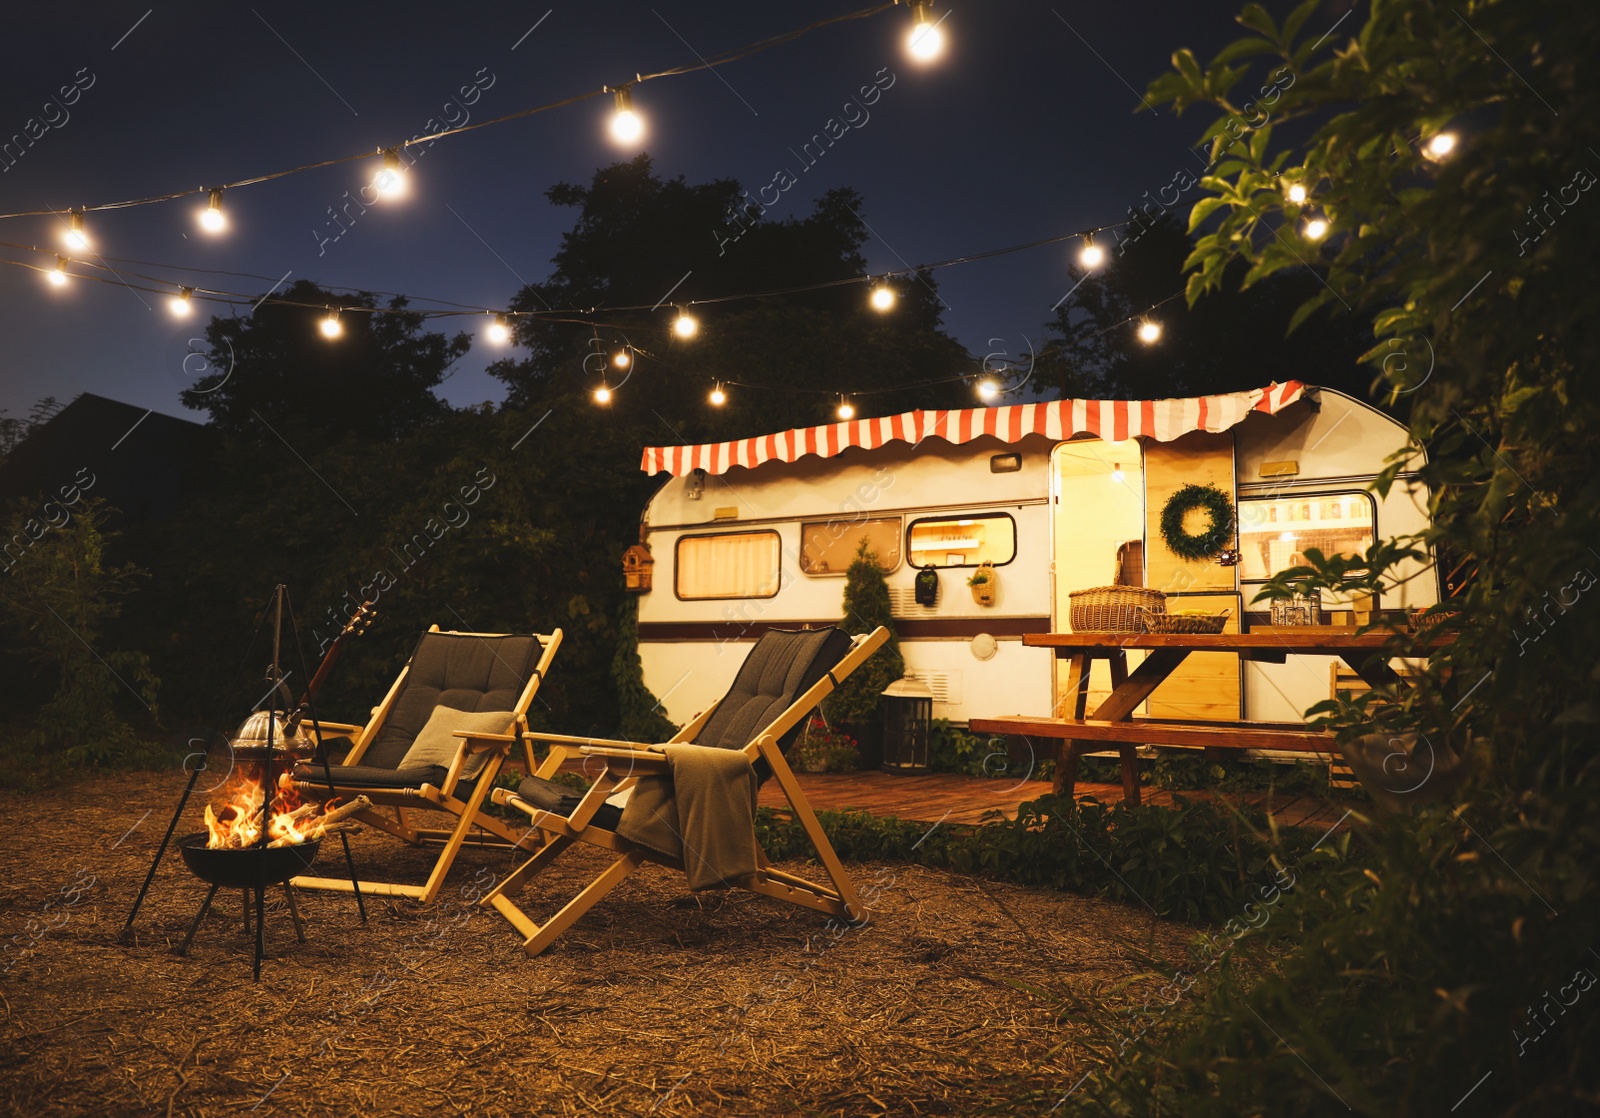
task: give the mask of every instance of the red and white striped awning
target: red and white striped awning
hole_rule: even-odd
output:
[[[852,420],[720,443],[644,448],[641,467],[648,475],[664,471],[680,477],[698,468],[717,476],[734,466],[753,467],[769,461],[792,462],[807,455],[830,457],[849,447],[875,448],[896,441],[915,443],[934,436],[959,445],[986,434],[1013,444],[1034,433],[1059,441],[1086,434],[1113,440],[1144,436],[1165,443],[1192,431],[1220,432],[1232,428],[1252,412],[1274,414],[1316,389],[1297,380],[1256,390],[1189,398],[1143,401],[1067,399],[1001,407],[952,410],[919,410],[885,417]]]

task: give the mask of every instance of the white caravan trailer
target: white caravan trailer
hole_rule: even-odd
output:
[[[959,722],[996,715],[1050,715],[1062,683],[1051,650],[1023,646],[1024,634],[1069,631],[1068,593],[1122,580],[1166,590],[1170,608],[1231,608],[1231,632],[1264,580],[1299,561],[1304,548],[1362,552],[1374,539],[1415,533],[1427,525],[1427,493],[1405,477],[1382,499],[1368,489],[1390,454],[1406,445],[1406,429],[1383,413],[1345,394],[1291,382],[1256,391],[1164,401],[1061,401],[856,420],[725,443],[645,449],[643,469],[670,475],[644,512],[644,538],[653,559],[651,586],[639,604],[639,648],[646,682],[673,721],[683,723],[721,695],[751,641],[767,628],[827,624],[842,618],[843,575],[861,540],[868,540],[884,566],[907,670],[933,690],[935,717]],[[1285,664],[1244,663],[1228,654],[1195,654],[1147,702],[1148,716],[1291,721],[1329,694],[1333,658],[1290,656]],[[1187,482],[1212,483],[1236,500],[1240,525],[1238,566],[1182,561],[1162,542],[1158,522],[1168,496]],[[1376,608],[1416,608],[1436,603],[1440,587],[1432,565],[1407,564]],[[966,581],[982,563],[992,563],[999,586],[992,604],[978,604]],[[934,605],[918,604],[914,583],[922,568],[940,579]],[[1110,688],[1108,678],[1091,680],[1091,705]]]

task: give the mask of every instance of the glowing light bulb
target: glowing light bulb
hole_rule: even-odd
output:
[[[331,339],[340,337],[344,331],[339,319],[338,311],[330,309],[325,317],[321,322],[319,328],[324,337]]]
[[[608,404],[612,398],[612,392],[607,386],[603,385],[594,391],[593,396],[596,402],[603,405]]]
[[[1079,254],[1079,262],[1084,268],[1092,270],[1102,265],[1105,258],[1104,250],[1093,242],[1092,235],[1085,234],[1083,247]]]
[[[58,263],[55,269],[46,275],[52,286],[63,287],[67,284],[69,278],[66,268],[68,263],[67,258],[58,256]]]
[[[933,19],[930,3],[913,3],[913,26],[907,37],[907,50],[913,59],[922,63],[932,62],[942,55],[945,47],[945,36],[939,25],[941,21]]]
[[[615,111],[610,123],[610,132],[614,140],[625,145],[636,144],[644,135],[644,123],[641,117],[634,111],[630,89],[625,87],[614,90],[615,102]]]
[[[1287,188],[1286,195],[1290,202],[1297,205],[1303,204],[1307,200],[1308,194],[1304,185],[1297,183],[1293,183]]]
[[[852,404],[847,400],[842,398],[836,413],[839,419],[847,421],[851,419],[855,416],[855,410]]]
[[[725,404],[727,397],[720,385],[716,385],[709,395],[709,402],[714,406],[720,407]]]
[[[870,298],[870,304],[872,308],[881,313],[891,310],[897,301],[897,295],[893,288],[883,282],[873,288]]]
[[[1125,475],[1119,463],[1114,463],[1110,478],[1115,483],[1122,483],[1125,479]]]
[[[1459,137],[1453,132],[1446,131],[1435,134],[1427,143],[1424,150],[1429,157],[1435,160],[1443,160],[1451,154],[1457,145]]]
[[[227,227],[227,221],[221,207],[222,189],[210,190],[209,203],[206,209],[199,211],[198,221],[203,231],[214,234],[222,232]]]
[[[1147,345],[1153,344],[1159,340],[1162,335],[1162,327],[1160,323],[1150,319],[1143,319],[1137,330],[1137,336],[1140,341]]]
[[[1001,394],[998,384],[990,379],[982,379],[977,383],[976,388],[977,395],[986,402],[995,400]]]
[[[64,243],[71,249],[81,251],[89,248],[90,243],[87,237],[84,225],[84,216],[81,210],[70,210],[68,227],[63,236]]]
[[[1303,226],[1303,234],[1309,241],[1318,241],[1326,235],[1329,229],[1328,223],[1325,219],[1318,217],[1309,219]]]
[[[384,165],[373,177],[372,186],[380,198],[388,200],[398,199],[406,194],[408,190],[407,176],[401,162],[398,149],[388,149],[383,153]]]
[[[620,370],[626,370],[631,366],[632,358],[628,349],[624,348],[617,351],[612,358],[612,366]]]
[[[178,294],[169,301],[169,309],[174,316],[181,318],[188,317],[193,309],[191,299],[194,289],[187,287],[181,287]]]
[[[512,331],[505,315],[496,315],[486,330],[486,337],[492,344],[503,344],[510,340]]]
[[[685,310],[680,309],[673,323],[673,330],[677,337],[687,340],[693,338],[697,335],[699,327],[698,320]]]

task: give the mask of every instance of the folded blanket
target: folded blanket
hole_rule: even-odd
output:
[[[757,871],[757,848],[753,824],[758,785],[754,771],[742,751],[692,745],[669,745],[662,747],[670,768],[670,776],[647,776],[639,779],[616,827],[616,834],[640,845],[683,862],[691,891],[730,885]]]

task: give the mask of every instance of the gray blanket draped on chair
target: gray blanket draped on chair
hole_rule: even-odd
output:
[[[682,860],[691,891],[730,885],[757,871],[757,846],[753,828],[758,785],[756,774],[743,752],[683,743],[662,746],[672,776],[645,776],[638,781],[616,827],[616,834],[663,855]]]

